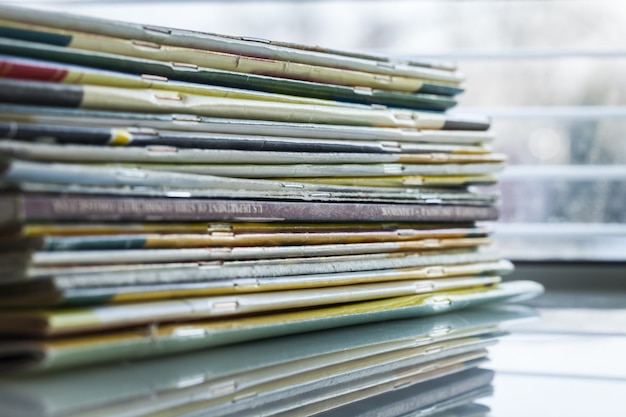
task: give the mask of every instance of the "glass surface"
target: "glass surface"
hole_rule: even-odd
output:
[[[491,350],[491,368],[496,371],[494,396],[482,402],[492,409],[492,415],[510,417],[534,415],[539,416],[555,415],[571,417],[597,415],[618,417],[623,415],[623,396],[626,391],[626,362],[621,360],[626,344],[626,297],[623,292],[618,296],[601,295],[599,300],[604,300],[604,308],[596,309],[587,308],[588,300],[593,293],[582,291],[576,294],[566,293],[567,306],[555,307],[557,300],[563,300],[559,293],[547,293],[541,303],[545,307],[538,309],[541,319],[511,328],[512,334]]]
[[[490,416],[566,415],[572,417],[599,415],[611,417],[623,416],[622,398],[626,384],[626,363],[620,359],[626,346],[626,295],[619,293],[581,292],[564,294],[549,290],[544,296],[527,302],[537,308],[510,304],[461,311],[432,317],[385,322],[270,339],[148,360],[97,366],[33,376],[0,378],[0,408],[9,417],[123,416],[270,415],[383,415],[387,416],[424,415],[472,402],[488,406],[460,409]],[[489,362],[469,358],[467,363],[478,362],[479,368],[448,370],[445,365],[455,351],[458,356],[462,346],[476,345],[469,352],[482,348],[476,344],[487,343]],[[510,334],[497,333],[499,342],[494,345],[490,333],[494,323]],[[601,301],[601,307],[592,307],[591,298]],[[484,334],[486,338],[478,339],[471,334]]]

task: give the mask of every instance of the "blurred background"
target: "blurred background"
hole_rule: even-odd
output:
[[[626,1],[551,1],[547,0],[471,1],[402,0],[382,1],[124,1],[13,1],[52,10],[68,10],[77,13],[233,35],[238,35],[380,53],[401,57],[420,57],[456,61],[467,77],[466,89],[455,112],[491,114],[497,138],[495,149],[509,155],[510,167],[502,177],[500,187],[503,197],[501,222],[496,227],[497,244],[507,257],[530,264],[548,262],[599,262],[603,265],[626,261],[626,25]]]

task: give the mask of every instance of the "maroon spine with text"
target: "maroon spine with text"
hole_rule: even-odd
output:
[[[0,197],[0,219],[4,225],[30,221],[210,221],[240,221],[365,222],[385,221],[406,222],[450,222],[495,220],[498,216],[498,208],[491,206],[479,206],[407,204],[353,203],[320,203],[280,201],[176,198],[147,198],[109,197],[85,195],[20,194]]]

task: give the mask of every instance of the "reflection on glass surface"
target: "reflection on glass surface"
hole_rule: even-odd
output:
[[[490,350],[491,367],[495,370],[495,396],[479,401],[491,407],[493,416],[519,417],[533,415],[541,416],[556,415],[578,416],[601,415],[605,417],[619,417],[624,415],[623,398],[626,386],[626,362],[621,359],[626,348],[626,298],[623,294],[617,298],[599,297],[601,308],[592,309],[585,307],[591,304],[588,300],[599,295],[589,291],[582,291],[577,294],[546,293],[544,300],[545,307],[538,310],[542,319],[510,327],[511,335]],[[556,307],[559,302],[569,307]]]
[[[350,404],[391,391],[389,396],[374,400],[389,416],[398,411],[422,410],[430,414],[463,405],[490,393],[491,372],[475,368],[484,364],[488,350],[502,335],[501,325],[537,317],[533,309],[511,305],[499,305],[466,310],[462,312],[418,319],[400,320],[304,334],[224,347],[173,357],[36,375],[15,375],[0,382],[0,408],[15,417],[95,416],[139,416],[163,413],[158,415],[271,415],[288,412],[294,415],[316,414]]]

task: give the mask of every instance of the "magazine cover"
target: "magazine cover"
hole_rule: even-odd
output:
[[[122,331],[44,340],[22,339],[3,339],[0,345],[0,358],[6,358],[2,363],[6,368],[41,369],[61,368],[179,353],[234,343],[297,333],[387,320],[400,319],[447,312],[491,302],[520,299],[535,296],[543,290],[539,284],[526,281],[515,281],[481,289],[440,292],[435,295],[413,295],[320,308],[231,319],[192,322],[181,324],[155,325]]]
[[[175,131],[132,127],[128,128],[93,127],[69,125],[18,123],[13,122],[0,122],[0,138],[34,142],[40,141],[42,137],[47,138],[47,143],[92,145],[97,146],[171,146],[181,148],[210,149],[233,149],[257,151],[370,153],[442,153],[484,155],[492,153],[488,146],[459,144],[419,143],[396,143],[385,141],[348,140],[344,139],[336,140],[312,138],[297,138],[251,135]],[[492,160],[502,160],[502,155],[492,155]]]
[[[94,332],[102,330],[129,327],[153,323],[183,322],[214,317],[231,317],[276,311],[296,309],[421,294],[429,294],[443,291],[489,287],[499,282],[499,277],[472,277],[417,281],[406,280],[394,282],[359,284],[347,286],[335,286],[285,291],[269,291],[252,294],[242,294],[222,296],[177,298],[170,300],[131,303],[103,306],[86,306],[78,308],[69,307],[60,309],[6,310],[0,312],[0,333],[5,334],[32,336],[53,336]]]
[[[494,140],[494,134],[490,131],[414,129],[322,124],[283,122],[245,119],[217,118],[186,114],[164,114],[74,109],[38,105],[34,106],[0,103],[0,120],[15,122],[99,127],[124,128],[128,127],[161,129],[174,131],[292,137],[316,139],[384,141],[396,146],[393,142],[406,143],[441,143],[476,145],[488,144]]]
[[[463,81],[463,75],[457,72],[454,63],[422,60],[416,59],[400,61],[387,56],[360,53],[317,46],[312,46],[269,40],[221,35],[163,27],[143,25],[54,12],[43,12],[9,6],[3,9],[4,18],[16,21],[84,32],[130,39],[136,39],[198,49],[235,53],[255,57],[350,69],[383,74],[393,74],[397,73],[410,76],[457,81]]]
[[[428,110],[443,111],[455,105],[457,101],[451,96],[464,91],[457,87],[434,85],[423,85],[420,93],[412,93],[345,86],[251,74],[226,71],[173,62],[160,61],[63,47],[40,43],[20,41],[14,37],[0,38],[0,53],[22,57],[41,59],[68,64],[86,66],[138,75],[146,74],[163,79],[187,82],[205,85],[217,86],[293,96],[305,97],[342,102],[371,105],[375,104],[415,110]]]
[[[148,42],[120,38],[116,36],[106,36],[77,31],[23,23],[19,21],[11,21],[2,19],[0,23],[0,35],[16,39],[69,47],[70,48],[109,53],[201,66],[228,71],[276,76],[290,79],[320,81],[324,83],[351,86],[357,86],[395,91],[420,92],[423,86],[430,87],[442,86],[459,87],[461,80],[454,73],[439,70],[411,68],[412,74],[391,69],[378,69],[373,65],[374,72],[307,64],[299,62],[270,59],[260,59],[239,53],[229,53]]]

